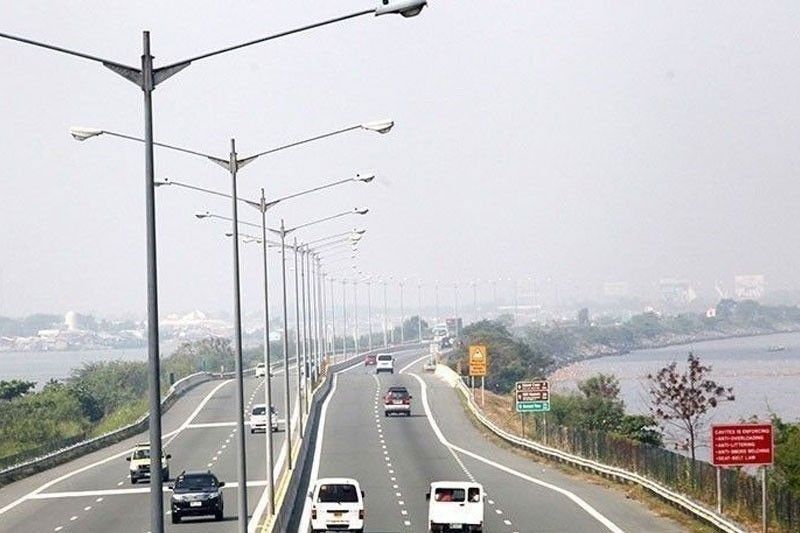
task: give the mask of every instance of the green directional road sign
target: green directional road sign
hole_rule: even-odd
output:
[[[517,412],[546,412],[550,411],[550,401],[519,401],[515,403]]]

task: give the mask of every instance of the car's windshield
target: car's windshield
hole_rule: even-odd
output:
[[[150,455],[150,453],[149,449],[138,449],[134,451],[133,455],[133,459],[138,460],[145,459],[149,459]]]
[[[217,488],[217,480],[213,475],[207,474],[189,474],[181,476],[176,480],[175,487],[176,492],[177,491],[208,490]]]
[[[351,503],[358,502],[358,493],[356,487],[351,484],[326,484],[319,487],[317,502],[330,502]]]
[[[435,501],[440,502],[465,502],[465,490],[457,488],[436,488],[434,496]]]

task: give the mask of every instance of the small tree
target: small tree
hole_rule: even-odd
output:
[[[14,379],[9,381],[0,381],[0,400],[11,400],[23,396],[35,387],[35,382],[23,381]]]
[[[707,377],[711,370],[710,366],[703,365],[693,353],[689,352],[687,360],[688,366],[684,374],[678,371],[676,362],[672,362],[654,374],[648,374],[651,409],[653,416],[664,424],[685,435],[684,440],[676,442],[676,446],[689,450],[694,461],[699,433],[705,425],[707,413],[724,401],[734,401],[733,390],[719,385]]]

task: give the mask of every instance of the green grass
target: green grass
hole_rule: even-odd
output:
[[[93,430],[91,434],[94,437],[119,429],[134,422],[144,415],[147,411],[147,402],[144,398],[134,403],[125,406],[104,417],[97,426]]]

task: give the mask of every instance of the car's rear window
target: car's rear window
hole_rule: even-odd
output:
[[[322,503],[329,502],[351,503],[358,502],[358,495],[356,487],[350,484],[326,484],[320,486],[317,501]]]
[[[213,489],[217,487],[217,483],[216,479],[213,475],[205,474],[190,474],[181,476],[176,480],[175,489],[196,490]]]
[[[408,397],[408,393],[405,391],[392,391],[391,394],[391,398],[394,399],[404,399]]]
[[[380,361],[390,361],[392,360],[392,356],[390,355],[379,355],[377,359]]]
[[[262,406],[258,406],[253,409],[252,414],[255,415],[265,415],[266,413],[266,407]]]
[[[456,488],[435,488],[434,499],[438,502],[464,502],[466,495],[464,489]]]

